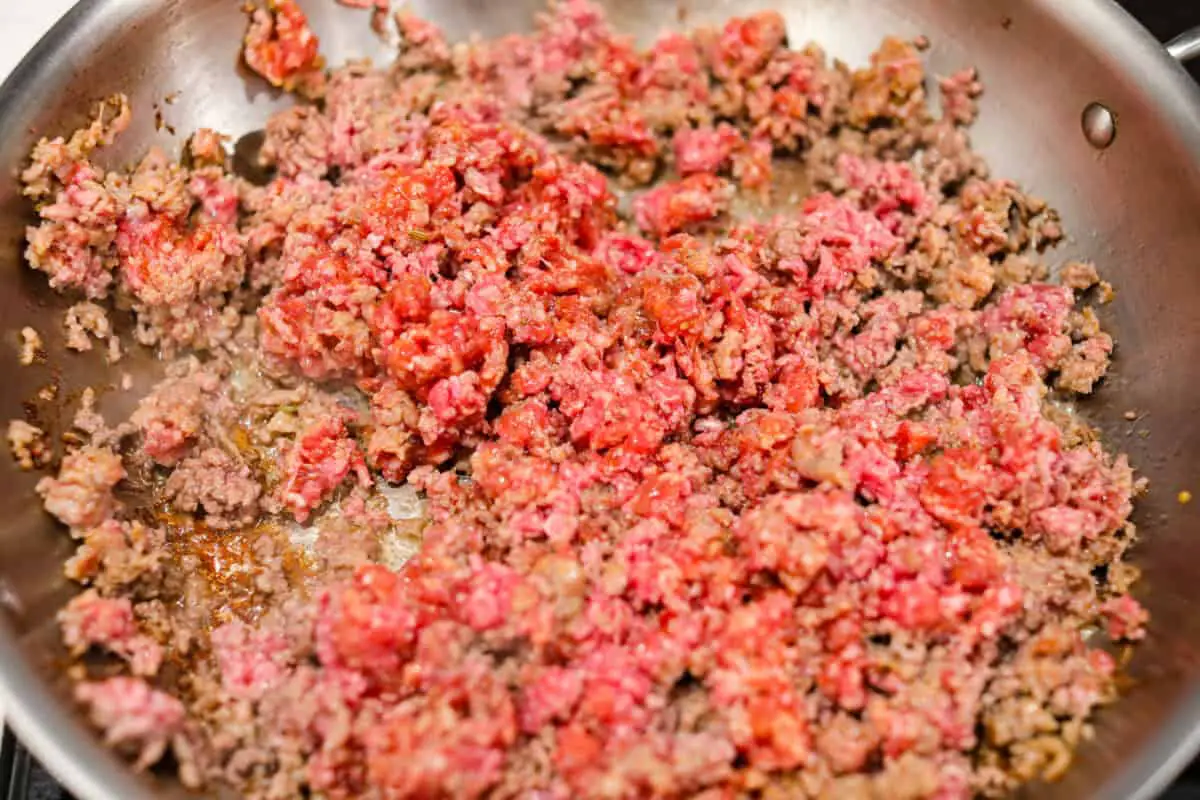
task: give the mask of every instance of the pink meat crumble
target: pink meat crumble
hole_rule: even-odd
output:
[[[92,589],[73,599],[60,613],[59,618],[65,644],[79,654],[94,646],[101,647],[127,660],[134,675],[152,676],[158,671],[162,658],[162,650],[158,643],[148,636],[139,633],[129,598],[103,598]]]
[[[256,9],[253,13],[252,22],[245,36],[243,53],[247,65],[273,85],[278,87],[295,88],[319,69],[319,40],[309,27],[306,16],[294,0],[266,0],[266,7]]]

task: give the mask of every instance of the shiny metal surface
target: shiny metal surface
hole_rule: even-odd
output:
[[[1105,149],[1111,145],[1115,139],[1117,132],[1115,116],[1108,107],[1098,102],[1092,102],[1085,107],[1081,119],[1081,126],[1083,133],[1089,144],[1099,150]]]
[[[1200,56],[1200,26],[1196,26],[1171,39],[1166,45],[1166,49],[1171,56],[1182,62],[1189,61]]]
[[[1092,257],[1119,291],[1105,315],[1120,348],[1113,371],[1096,400],[1082,408],[1153,482],[1136,515],[1144,534],[1136,556],[1146,575],[1139,594],[1154,615],[1149,638],[1130,664],[1131,685],[1126,700],[1097,717],[1097,734],[1062,783],[1027,790],[1034,797],[1150,798],[1200,749],[1200,504],[1179,506],[1176,493],[1200,486],[1200,223],[1200,92],[1163,48],[1109,0],[803,0],[605,0],[617,25],[647,41],[664,28],[711,22],[768,5],[784,12],[794,40],[814,39],[848,62],[861,62],[884,34],[929,35],[931,69],[941,73],[977,64],[988,87],[975,140],[998,174],[1017,179],[1059,206],[1072,238],[1054,257]],[[237,68],[244,18],[237,0],[84,0],[26,59],[0,91],[0,312],[5,383],[0,388],[0,419],[22,416],[24,402],[43,385],[62,380],[65,398],[82,385],[112,385],[123,370],[144,381],[157,367],[146,354],[135,354],[116,368],[61,352],[58,311],[65,305],[21,264],[21,240],[29,214],[13,178],[36,136],[68,131],[86,118],[93,101],[118,90],[131,94],[137,121],[109,156],[124,162],[154,142],[177,148],[188,131],[207,125],[239,138],[287,102]],[[41,511],[31,492],[36,478],[8,469],[0,494],[0,704],[28,746],[80,800],[127,800],[184,795],[172,784],[134,776],[100,746],[63,701],[52,614],[70,591],[59,570],[72,545]],[[414,10],[444,25],[451,37],[494,34],[526,25],[543,0],[413,0]],[[332,63],[364,53],[385,58],[388,48],[371,33],[366,15],[340,9],[328,0],[304,0]],[[1092,148],[1080,130],[1080,112],[1095,101],[1113,110],[1121,132],[1103,152]],[[51,366],[17,367],[16,331],[31,323],[47,338]],[[1195,38],[1175,43],[1178,58],[1194,53]],[[179,135],[154,128],[155,107]],[[1138,422],[1124,420],[1126,410],[1138,411]],[[113,411],[129,399],[112,395]]]

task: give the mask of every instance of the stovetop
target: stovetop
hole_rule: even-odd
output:
[[[9,729],[3,729],[0,738],[0,800],[72,800],[71,796],[24,749]],[[1193,25],[1200,24],[1200,7],[1192,3],[1175,3],[1170,0],[1117,0],[1163,42]],[[1200,800],[1200,760],[1198,758],[1162,796],[1159,800]],[[1200,58],[1188,68],[1193,76],[1200,82]]]
[[[38,764],[20,744],[10,729],[4,729],[0,743],[0,800],[72,800],[71,796]]]

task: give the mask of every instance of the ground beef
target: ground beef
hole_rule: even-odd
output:
[[[185,513],[201,513],[207,525],[216,528],[226,528],[249,525],[258,516],[261,487],[252,475],[248,466],[218,448],[209,448],[194,456],[186,458],[173,470],[164,487],[165,496],[174,508]]]
[[[971,125],[978,115],[977,99],[982,93],[983,87],[974,68],[966,68],[955,74],[939,81],[942,103],[943,116],[958,125]]]
[[[646,232],[659,237],[665,237],[699,223],[714,219],[727,208],[733,192],[729,184],[714,176],[701,173],[674,183],[664,184],[645,193],[638,198],[635,210],[638,225]]]
[[[303,522],[320,503],[352,473],[364,484],[369,481],[363,456],[356,443],[347,434],[344,421],[335,417],[321,420],[305,428],[295,440],[284,460],[284,479],[280,487],[282,504],[291,511],[298,521]]]
[[[180,733],[185,720],[185,709],[177,699],[153,688],[143,681],[135,678],[118,677],[99,682],[81,683],[76,688],[76,698],[88,707],[91,720],[103,732],[108,745],[130,754],[141,767],[151,765],[160,759],[173,739]]]
[[[1108,334],[1101,333],[1072,346],[1071,353],[1060,362],[1058,375],[1055,384],[1058,388],[1079,393],[1090,393],[1107,372],[1114,343]]]
[[[45,477],[37,484],[37,491],[42,497],[46,510],[72,529],[84,529],[96,527],[109,518],[117,507],[112,489],[126,476],[121,458],[110,450],[96,447],[85,447],[65,456],[57,477]]]
[[[130,302],[138,318],[137,336],[145,343],[201,346],[227,337],[238,316],[235,308],[227,304],[226,293],[241,283],[244,268],[243,243],[236,229],[237,189],[220,166],[183,167],[152,149],[129,175],[106,173],[89,160],[89,155],[127,125],[129,110],[123,96],[103,106],[91,127],[74,135],[68,143],[59,139],[40,142],[25,175],[26,193],[36,200],[41,224],[29,230],[27,256],[34,267],[49,273],[52,286],[100,300],[115,292]],[[107,118],[111,107],[118,109],[116,118]]]
[[[1144,608],[1132,597],[1128,595],[1122,595],[1112,599],[1105,604],[1104,611],[1107,618],[1109,635],[1116,640],[1127,640],[1132,641],[1144,638],[1145,634],[1145,625],[1149,618]]]
[[[97,400],[95,389],[86,386],[82,391],[77,410],[72,419],[72,426],[75,431],[86,434],[92,445],[101,448],[110,448],[118,445],[125,434],[130,430],[131,426],[127,423],[114,428],[110,426],[96,407]]]
[[[87,351],[92,349],[92,338],[107,339],[112,332],[107,313],[103,307],[91,302],[81,302],[72,306],[67,310],[64,322],[67,348],[78,351]]]
[[[139,633],[130,600],[126,598],[103,598],[93,589],[74,597],[58,615],[64,643],[78,656],[92,647],[100,647],[128,661],[131,670],[135,675],[152,676],[157,673],[162,660],[162,649],[153,639]]]
[[[727,124],[722,124],[715,128],[710,127],[693,129],[687,128],[681,129],[675,133],[673,143],[676,169],[682,175],[697,173],[716,173],[727,164],[738,149],[743,146],[742,138],[735,128]]]
[[[1118,671],[1102,640],[1138,641],[1148,623],[1123,557],[1137,533],[1128,518],[1143,482],[1062,402],[1101,385],[1114,345],[1085,301],[1104,288],[1095,266],[1069,262],[1052,282],[1044,253],[1064,236],[1054,209],[989,171],[968,140],[981,86],[969,68],[940,81],[941,113],[930,109],[918,44],[889,38],[861,69],[830,63],[818,47],[789,48],[783,17],[771,10],[637,48],[585,0],[557,2],[530,33],[456,45],[410,12],[399,13],[400,53],[387,71],[356,63],[325,73],[304,16],[291,0],[252,10],[244,57],[254,71],[301,97],[266,124],[260,187],[233,176],[219,135],[201,130],[180,162],[154,150],[127,171],[103,171],[90,157],[127,123],[128,109],[116,100],[79,134],[38,144],[24,178],[41,220],[29,233],[30,262],[58,289],[133,308],[141,344],[192,349],[115,429],[86,404],[76,425],[89,436],[38,489],[80,544],[65,573],[90,588],[61,612],[64,640],[73,657],[104,651],[125,663],[118,678],[83,658],[78,695],[110,742],[147,766],[171,750],[187,784],[227,784],[249,797],[963,797],[1000,794],[1063,771],[1097,707],[1114,699]],[[118,504],[112,493],[127,471],[145,502]],[[91,302],[75,307],[73,328],[102,330]]]
[[[267,0],[266,6],[255,9],[244,42],[243,55],[247,65],[274,86],[289,89],[304,89],[310,91],[320,84],[321,76],[320,70],[319,41],[309,28],[306,17],[293,0]]]
[[[108,340],[109,344],[104,356],[109,364],[114,364],[120,361],[124,354],[124,351],[119,336],[113,335]],[[126,389],[129,387],[121,387]]]
[[[224,143],[228,138],[211,129],[203,128],[192,135],[188,142],[188,151],[194,163],[199,166],[224,166],[227,156]]]
[[[1093,264],[1087,262],[1071,261],[1061,269],[1061,280],[1064,285],[1079,291],[1087,290],[1100,282],[1098,271]]]
[[[94,300],[106,297],[111,287],[115,262],[111,250],[117,231],[119,201],[106,183],[104,173],[86,160],[93,151],[112,142],[113,138],[128,126],[131,114],[127,101],[122,96],[101,104],[92,124],[72,135],[68,142],[60,138],[43,140],[36,146],[31,165],[22,174],[26,194],[38,205],[40,225],[28,228],[26,256],[31,266],[46,273],[52,287],[63,290],[75,290]]]
[[[141,435],[141,450],[151,459],[164,466],[172,466],[192,450],[202,433],[205,405],[210,404],[221,384],[220,373],[204,367],[197,361],[184,361],[172,369],[172,374],[140,402],[130,419]]]
[[[12,456],[22,469],[30,470],[44,466],[49,462],[51,454],[50,447],[43,430],[22,420],[11,420],[8,425],[7,438]]]
[[[299,106],[274,116],[267,122],[263,145],[260,151],[260,157],[265,163],[273,165],[282,175],[293,177],[306,173],[320,178],[327,172],[333,133],[327,117],[308,106]]]
[[[110,520],[83,531],[79,537],[82,541],[75,554],[65,565],[64,572],[67,577],[85,585],[93,585],[107,594],[130,591],[139,581],[157,585],[161,563],[165,556],[165,537],[160,529],[149,528],[138,522]]]
[[[40,359],[45,359],[44,344],[39,333],[33,328],[28,326],[21,329],[18,357],[20,365],[30,366]]]

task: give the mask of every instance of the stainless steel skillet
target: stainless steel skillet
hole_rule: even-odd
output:
[[[1133,682],[1124,701],[1100,714],[1096,737],[1062,783],[1028,789],[1030,796],[1142,798],[1153,797],[1200,748],[1200,503],[1180,506],[1176,493],[1200,486],[1200,92],[1165,49],[1109,0],[695,0],[683,3],[690,25],[770,6],[785,13],[793,40],[816,39],[838,58],[861,62],[885,34],[926,35],[932,40],[931,69],[944,74],[971,63],[979,67],[988,89],[974,139],[999,174],[1015,178],[1059,207],[1072,238],[1059,255],[1094,259],[1120,291],[1108,311],[1119,349],[1115,369],[1097,398],[1084,409],[1151,480],[1153,489],[1137,512],[1144,536],[1137,558],[1146,573],[1141,596],[1154,615],[1149,639],[1131,664]],[[140,113],[112,158],[125,161],[154,142],[178,146],[175,136],[205,125],[237,135],[260,127],[268,114],[287,103],[244,79],[235,68],[244,18],[238,0],[83,0],[29,55],[0,92],[0,321],[10,348],[21,325],[34,324],[47,335],[56,330],[58,303],[20,263],[21,242],[27,213],[12,176],[38,135],[67,131],[82,122],[94,100],[116,91],[127,92]],[[105,752],[63,703],[52,616],[70,590],[58,576],[70,545],[31,499],[32,478],[9,471],[0,487],[0,602],[6,609],[0,631],[0,705],[27,744],[81,800],[128,800],[184,794],[179,788],[138,778]],[[442,24],[452,36],[497,34],[528,23],[543,0],[414,0],[413,10]],[[52,380],[75,387],[114,380],[100,362],[53,358],[67,373],[40,367],[18,369],[10,349],[0,390],[0,420],[21,415],[22,402]],[[387,57],[363,17],[337,8],[331,0],[308,0],[308,9],[332,62],[366,54]],[[679,20],[677,0],[605,0],[615,24],[646,39]],[[1170,45],[1176,59],[1200,55],[1200,28]],[[152,376],[156,364],[145,355],[122,366],[139,377]],[[166,125],[155,129],[156,104]]]

